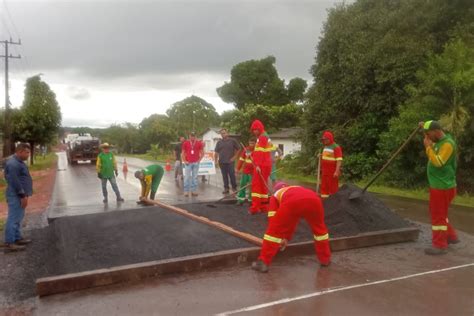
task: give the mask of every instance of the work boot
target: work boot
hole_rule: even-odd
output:
[[[320,263],[320,267],[322,268],[326,268],[330,266],[331,263],[329,262],[325,263]]]
[[[448,244],[456,244],[460,243],[460,240],[458,239],[450,239],[452,240],[448,240]]]
[[[245,201],[239,200],[236,202],[237,207],[238,206],[243,206],[244,202]]]
[[[442,255],[447,254],[447,249],[431,247],[432,248],[427,248],[424,250],[425,254],[430,255]]]
[[[108,199],[106,197],[104,200],[103,198],[103,203],[106,204],[108,203]]]
[[[32,242],[32,240],[31,239],[23,238],[18,240],[14,243],[17,245],[26,245]]]
[[[16,252],[25,250],[26,248],[27,247],[23,245],[19,245],[12,243],[14,244],[7,244],[7,242],[4,246],[4,253]]]
[[[196,192],[192,192],[191,195],[194,196],[198,196],[198,193]]]
[[[120,198],[117,198],[117,202],[124,202],[124,199],[122,197],[118,197]]]
[[[189,192],[185,192],[184,195],[184,197],[189,197]]]
[[[225,194],[229,194],[229,190],[228,189],[224,189],[226,190],[222,191],[222,194],[227,195]]]
[[[256,260],[258,261],[253,262],[251,267],[252,267],[253,270],[263,273],[267,273],[268,271],[269,270],[267,265],[262,261],[260,260]]]

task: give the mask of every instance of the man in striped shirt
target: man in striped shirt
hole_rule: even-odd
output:
[[[322,142],[324,146],[322,154],[320,158],[321,160],[321,198],[327,198],[332,195],[338,192],[339,186],[338,180],[341,174],[341,167],[343,158],[341,146],[334,142],[334,138],[333,134],[329,131],[325,131],[322,136]]]

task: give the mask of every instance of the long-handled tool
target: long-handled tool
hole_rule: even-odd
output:
[[[385,164],[375,175],[364,188],[360,191],[355,191],[350,194],[349,198],[350,200],[359,198],[364,194],[367,189],[380,175],[391,163],[399,154],[405,147],[409,142],[417,133],[420,129],[422,127],[418,126],[409,136],[405,141],[390,158]]]
[[[321,164],[321,153],[320,154],[319,152],[317,157],[318,157],[317,174],[317,182],[316,191],[319,195],[320,180]]]

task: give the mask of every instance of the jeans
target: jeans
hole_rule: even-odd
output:
[[[7,194],[8,213],[7,220],[5,227],[5,243],[12,244],[18,240],[22,239],[21,230],[21,223],[24,217],[25,213],[25,209],[21,207],[21,200],[19,196],[15,194]]]
[[[198,181],[199,162],[194,163],[189,163],[185,165],[184,187],[184,192],[196,192],[198,183],[198,182]]]
[[[233,190],[236,191],[237,187],[235,173],[234,168],[234,164],[235,163],[232,162],[228,163],[219,163],[223,179],[224,184],[224,188],[226,191],[229,190],[229,177],[230,179],[231,185]]]
[[[116,195],[117,199],[121,198],[121,195],[119,191],[115,177],[111,178],[101,178],[102,190],[104,198],[106,201],[108,198],[107,185],[107,181],[110,181],[112,188]]]

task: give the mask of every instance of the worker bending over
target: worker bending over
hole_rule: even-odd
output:
[[[331,256],[328,231],[324,222],[324,212],[322,202],[318,195],[313,191],[300,186],[289,186],[283,182],[276,182],[274,189],[275,193],[270,197],[270,207],[268,212],[269,222],[266,232],[263,238],[263,242],[261,251],[257,261],[252,263],[252,268],[257,271],[262,272],[267,272],[273,258],[280,249],[284,249],[292,236],[300,219],[303,218],[308,222],[313,232],[315,250],[321,266],[325,267],[329,265]]]
[[[150,199],[154,200],[157,191],[164,173],[163,167],[157,164],[147,166],[147,167],[141,170],[135,171],[135,177],[140,180],[141,184],[141,189],[140,202],[147,198],[150,193]]]

